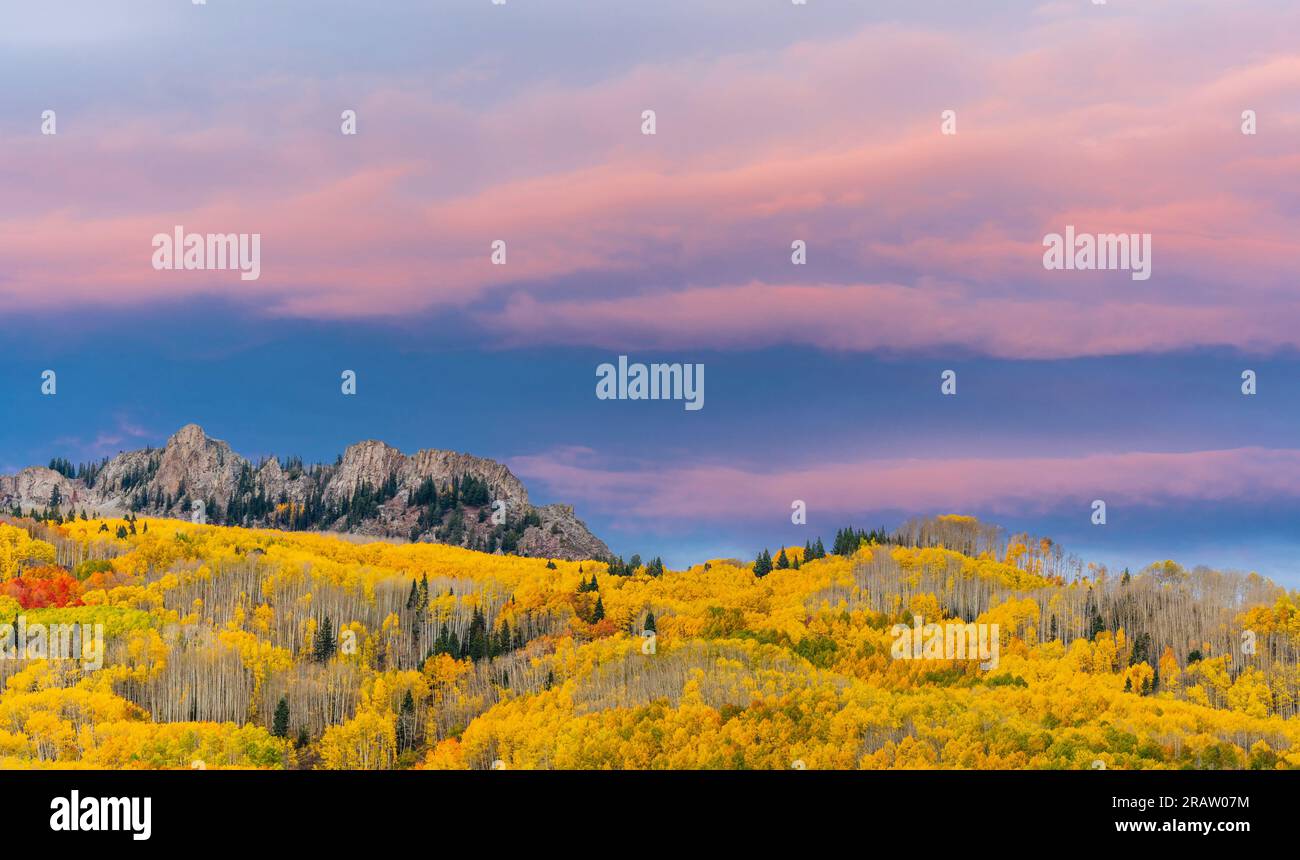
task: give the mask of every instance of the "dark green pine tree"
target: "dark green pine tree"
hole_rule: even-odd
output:
[[[413,579],[411,585],[411,589],[406,604],[407,609],[413,609],[417,606],[419,597],[417,581]]]
[[[775,569],[787,569],[790,567],[790,563],[784,548],[782,547],[776,560],[775,565]]]
[[[642,629],[647,632],[656,632],[656,623],[655,616],[651,613],[648,612]]]
[[[313,655],[316,662],[328,662],[336,651],[336,645],[334,638],[332,620],[326,615],[322,620],[316,634],[314,642]]]
[[[1095,639],[1097,635],[1106,630],[1104,622],[1100,614],[1094,610],[1090,628],[1089,639]]]
[[[605,617],[605,611],[602,598],[599,595],[592,614],[592,623],[596,623],[602,621]]]
[[[756,577],[760,578],[770,573],[773,568],[770,553],[766,548],[757,558],[753,566],[753,571]]]
[[[275,710],[273,720],[272,733],[275,737],[284,738],[288,738],[290,713],[287,697],[282,696]]]
[[[467,649],[468,655],[474,662],[487,658],[489,645],[485,619],[481,611],[477,607],[474,611],[467,635]]]
[[[407,752],[415,748],[417,742],[416,737],[416,722],[415,705],[411,691],[408,689],[402,702],[397,723],[396,738],[399,753]]]
[[[1149,633],[1142,632],[1135,638],[1129,662],[1130,666],[1143,662],[1152,663],[1150,639]]]
[[[504,619],[497,637],[497,644],[495,650],[496,655],[508,654],[512,649],[513,641],[512,631],[508,622]]]
[[[820,536],[815,544],[815,558],[826,558],[826,551]]]
[[[429,602],[429,591],[427,573],[422,576],[419,587],[418,594],[418,599],[416,608],[421,612],[427,611]]]
[[[856,552],[862,540],[863,535],[851,526],[838,531],[831,551],[836,555],[847,556]]]

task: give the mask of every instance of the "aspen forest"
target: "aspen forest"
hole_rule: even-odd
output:
[[[1070,556],[1052,540],[1010,535],[966,516],[911,521],[893,532],[844,529],[830,541],[765,549],[756,561],[716,558],[679,571],[640,558],[569,561],[494,554],[445,545],[201,524],[157,517],[91,518],[0,517],[0,621],[104,625],[104,663],[36,658],[0,660],[0,768],[489,769],[1090,769],[1300,769],[1300,596],[1254,574],[1185,567],[1166,559],[1139,570],[1109,571]],[[893,659],[891,628],[916,621],[998,624],[1000,656],[995,669],[962,659]]]

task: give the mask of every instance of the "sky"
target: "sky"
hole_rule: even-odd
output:
[[[355,3],[122,0],[36,4],[0,1],[0,473],[63,455],[77,461],[160,443],[191,421],[247,456],[278,454],[328,461],[358,439],[465,451],[506,461],[540,502],[565,501],[619,554],[662,555],[671,567],[829,537],[842,525],[894,527],[910,516],[960,512],[1056,540],[1087,560],[1136,569],[1158,559],[1260,572],[1300,588],[1300,307],[1300,8],[1289,2],[893,2],[734,0],[587,3],[556,0]],[[596,366],[618,359],[704,365],[706,404],[596,399]],[[244,281],[237,272],[155,270],[152,237],[174,230],[261,235],[260,277]],[[1042,240],[1070,226],[1082,233],[1151,234],[1151,273],[1046,270]],[[58,394],[41,395],[42,370],[58,371]],[[340,393],[342,370],[357,372],[357,396]],[[807,525],[791,523],[793,500],[807,502]],[[940,393],[943,371],[956,371],[957,394]],[[1242,394],[1242,371],[1254,370],[1258,393]],[[356,135],[341,133],[344,110],[356,111]],[[1107,523],[1091,522],[1095,499],[1107,501]],[[506,264],[492,264],[493,241],[506,242]],[[792,263],[793,241],[806,242],[806,264]],[[43,112],[53,110],[57,133],[42,134]]]

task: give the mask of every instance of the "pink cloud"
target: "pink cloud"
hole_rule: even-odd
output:
[[[1175,349],[1190,342],[1232,346],[1247,350],[1300,347],[1300,330],[1272,325],[1248,307],[1164,305],[1139,299],[1104,302],[1061,298],[985,297],[965,286],[931,283],[920,289],[896,284],[841,285],[752,284],[644,294],[630,297],[541,303],[526,294],[515,297],[501,313],[482,319],[485,324],[520,342],[561,344],[583,342],[614,350],[654,347],[685,349],[702,345],[719,349],[795,344],[842,350],[902,352],[934,345],[957,346],[995,357],[1043,359]]]
[[[70,450],[76,453],[73,459],[80,457],[93,459],[112,455],[133,447],[142,440],[151,439],[155,434],[124,415],[120,414],[115,417],[115,426],[111,429],[101,429],[94,438],[88,441],[79,436],[62,436],[54,439],[53,444],[61,450]]]
[[[895,509],[926,514],[978,510],[1004,514],[1039,513],[1073,506],[1086,513],[1093,499],[1104,499],[1111,510],[1122,505],[1286,499],[1300,498],[1300,450],[1241,448],[1224,450],[1166,453],[1138,452],[1071,457],[890,459],[831,462],[778,471],[759,471],[735,466],[702,464],[664,468],[659,465],[612,470],[585,451],[562,451],[513,459],[510,466],[524,478],[542,482],[556,496],[581,502],[586,508],[663,521],[704,520],[720,517],[757,520],[788,515],[793,500],[802,499],[812,508],[837,511]]]
[[[224,296],[275,314],[313,318],[395,316],[468,307],[502,342],[695,347],[797,343],[838,350],[917,349],[952,344],[1006,357],[1060,357],[1226,344],[1248,349],[1294,347],[1300,335],[1293,294],[1300,229],[1293,202],[1300,148],[1300,55],[1283,34],[1300,27],[1300,11],[1234,13],[1235,32],[1221,35],[1214,9],[1190,10],[1182,34],[1153,34],[1140,17],[1086,17],[1048,5],[1018,40],[879,26],[828,41],[634,68],[623,76],[582,86],[530,85],[483,110],[432,97],[416,81],[384,81],[357,104],[362,132],[353,140],[337,134],[337,109],[316,85],[273,79],[204,117],[111,117],[81,118],[57,138],[4,139],[8,203],[0,211],[0,301],[9,309],[61,309],[73,304],[131,306],[203,295]],[[242,283],[234,273],[156,272],[149,268],[150,237],[179,223],[196,231],[263,233],[262,279]],[[1152,232],[1156,273],[1140,285],[1120,273],[1044,272],[1040,237],[1068,224],[1089,232]],[[787,258],[793,237],[809,242],[809,265],[797,270]],[[1260,135],[1243,137],[1237,127],[1246,106],[1260,112]],[[488,244],[499,237],[509,242],[509,265],[491,266]],[[638,134],[641,109],[659,111],[659,135]],[[939,135],[939,112],[958,109],[958,136]],[[589,284],[602,285],[595,300],[576,296]],[[254,133],[247,124],[252,115],[271,117]]]

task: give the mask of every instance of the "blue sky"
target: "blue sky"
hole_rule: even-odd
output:
[[[871,493],[872,460],[1067,457],[1112,453],[1287,448],[1300,414],[1300,358],[1250,358],[1224,351],[1046,361],[1005,361],[952,353],[885,357],[785,347],[741,352],[655,353],[654,360],[693,360],[706,366],[706,408],[690,413],[674,402],[604,402],[594,398],[595,366],[617,356],[592,348],[475,349],[469,327],[447,338],[442,317],[393,324],[263,320],[211,306],[102,316],[90,323],[61,325],[57,339],[39,320],[8,328],[0,338],[5,353],[23,357],[0,368],[0,386],[12,395],[0,438],[4,472],[59,456],[86,460],[163,442],[178,427],[193,420],[246,456],[291,455],[328,462],[351,442],[377,437],[409,453],[426,446],[468,451],[506,461],[523,475],[537,502],[566,501],[619,553],[661,554],[678,566],[721,555],[751,556],[758,547],[830,536],[843,524],[894,526],[913,514],[949,512]],[[978,489],[960,493],[972,503],[960,508],[1015,530],[1050,535],[1091,561],[1136,568],[1159,558],[1264,572],[1293,583],[1296,504],[1293,499],[1198,499],[1159,485],[1152,500],[1110,505],[1107,526],[1091,526],[1089,502],[1112,489],[1100,482],[1059,498],[1046,494],[1031,503],[981,505]],[[604,475],[652,473],[666,466],[725,465],[746,468],[754,477],[821,464],[830,451],[838,462],[860,463],[861,492],[821,505],[815,479],[799,497],[810,503],[808,526],[791,525],[788,505],[731,509],[722,501],[714,515],[628,512],[604,490],[585,491],[580,478],[553,480],[546,464],[579,461]],[[1239,368],[1249,365],[1260,377],[1260,394],[1240,395]],[[48,367],[59,371],[59,395],[40,395],[40,372]],[[338,376],[344,368],[358,371],[358,396],[341,396]],[[939,372],[958,370],[958,396],[939,395]]]
[[[82,460],[155,444],[192,420],[242,453],[331,460],[350,442],[377,437],[408,452],[431,446],[507,461],[539,502],[566,501],[619,553],[662,554],[673,566],[832,535],[843,524],[894,526],[911,515],[962,512],[1059,540],[1088,560],[1136,568],[1157,559],[1257,570],[1299,587],[1300,320],[1295,299],[1300,223],[1297,177],[1300,8],[1280,0],[959,3],[747,0],[637,2],[284,2],[109,0],[0,7],[0,76],[11,83],[0,94],[0,473],[61,455]],[[595,367],[618,356],[706,365],[706,407],[595,399]],[[230,271],[154,271],[150,237],[174,228],[261,235],[261,278],[246,282]],[[1153,275],[1045,270],[1041,239],[1064,228],[1152,235]],[[59,395],[39,396],[40,371],[58,370]],[[358,397],[338,393],[343,368],[359,372]],[[939,373],[958,371],[958,395],[939,395]],[[808,526],[789,523],[792,500],[809,503]],[[1090,525],[1090,502],[1107,500],[1108,524]],[[508,240],[509,264],[492,265],[489,244]],[[356,110],[359,133],[341,134],[342,110]],[[1240,393],[1245,368],[1258,373],[1258,394]],[[807,242],[807,264],[792,264],[791,240]],[[57,112],[57,135],[41,134],[45,110]],[[644,110],[656,111],[657,133],[642,134]],[[955,110],[957,134],[943,133],[942,111]]]

